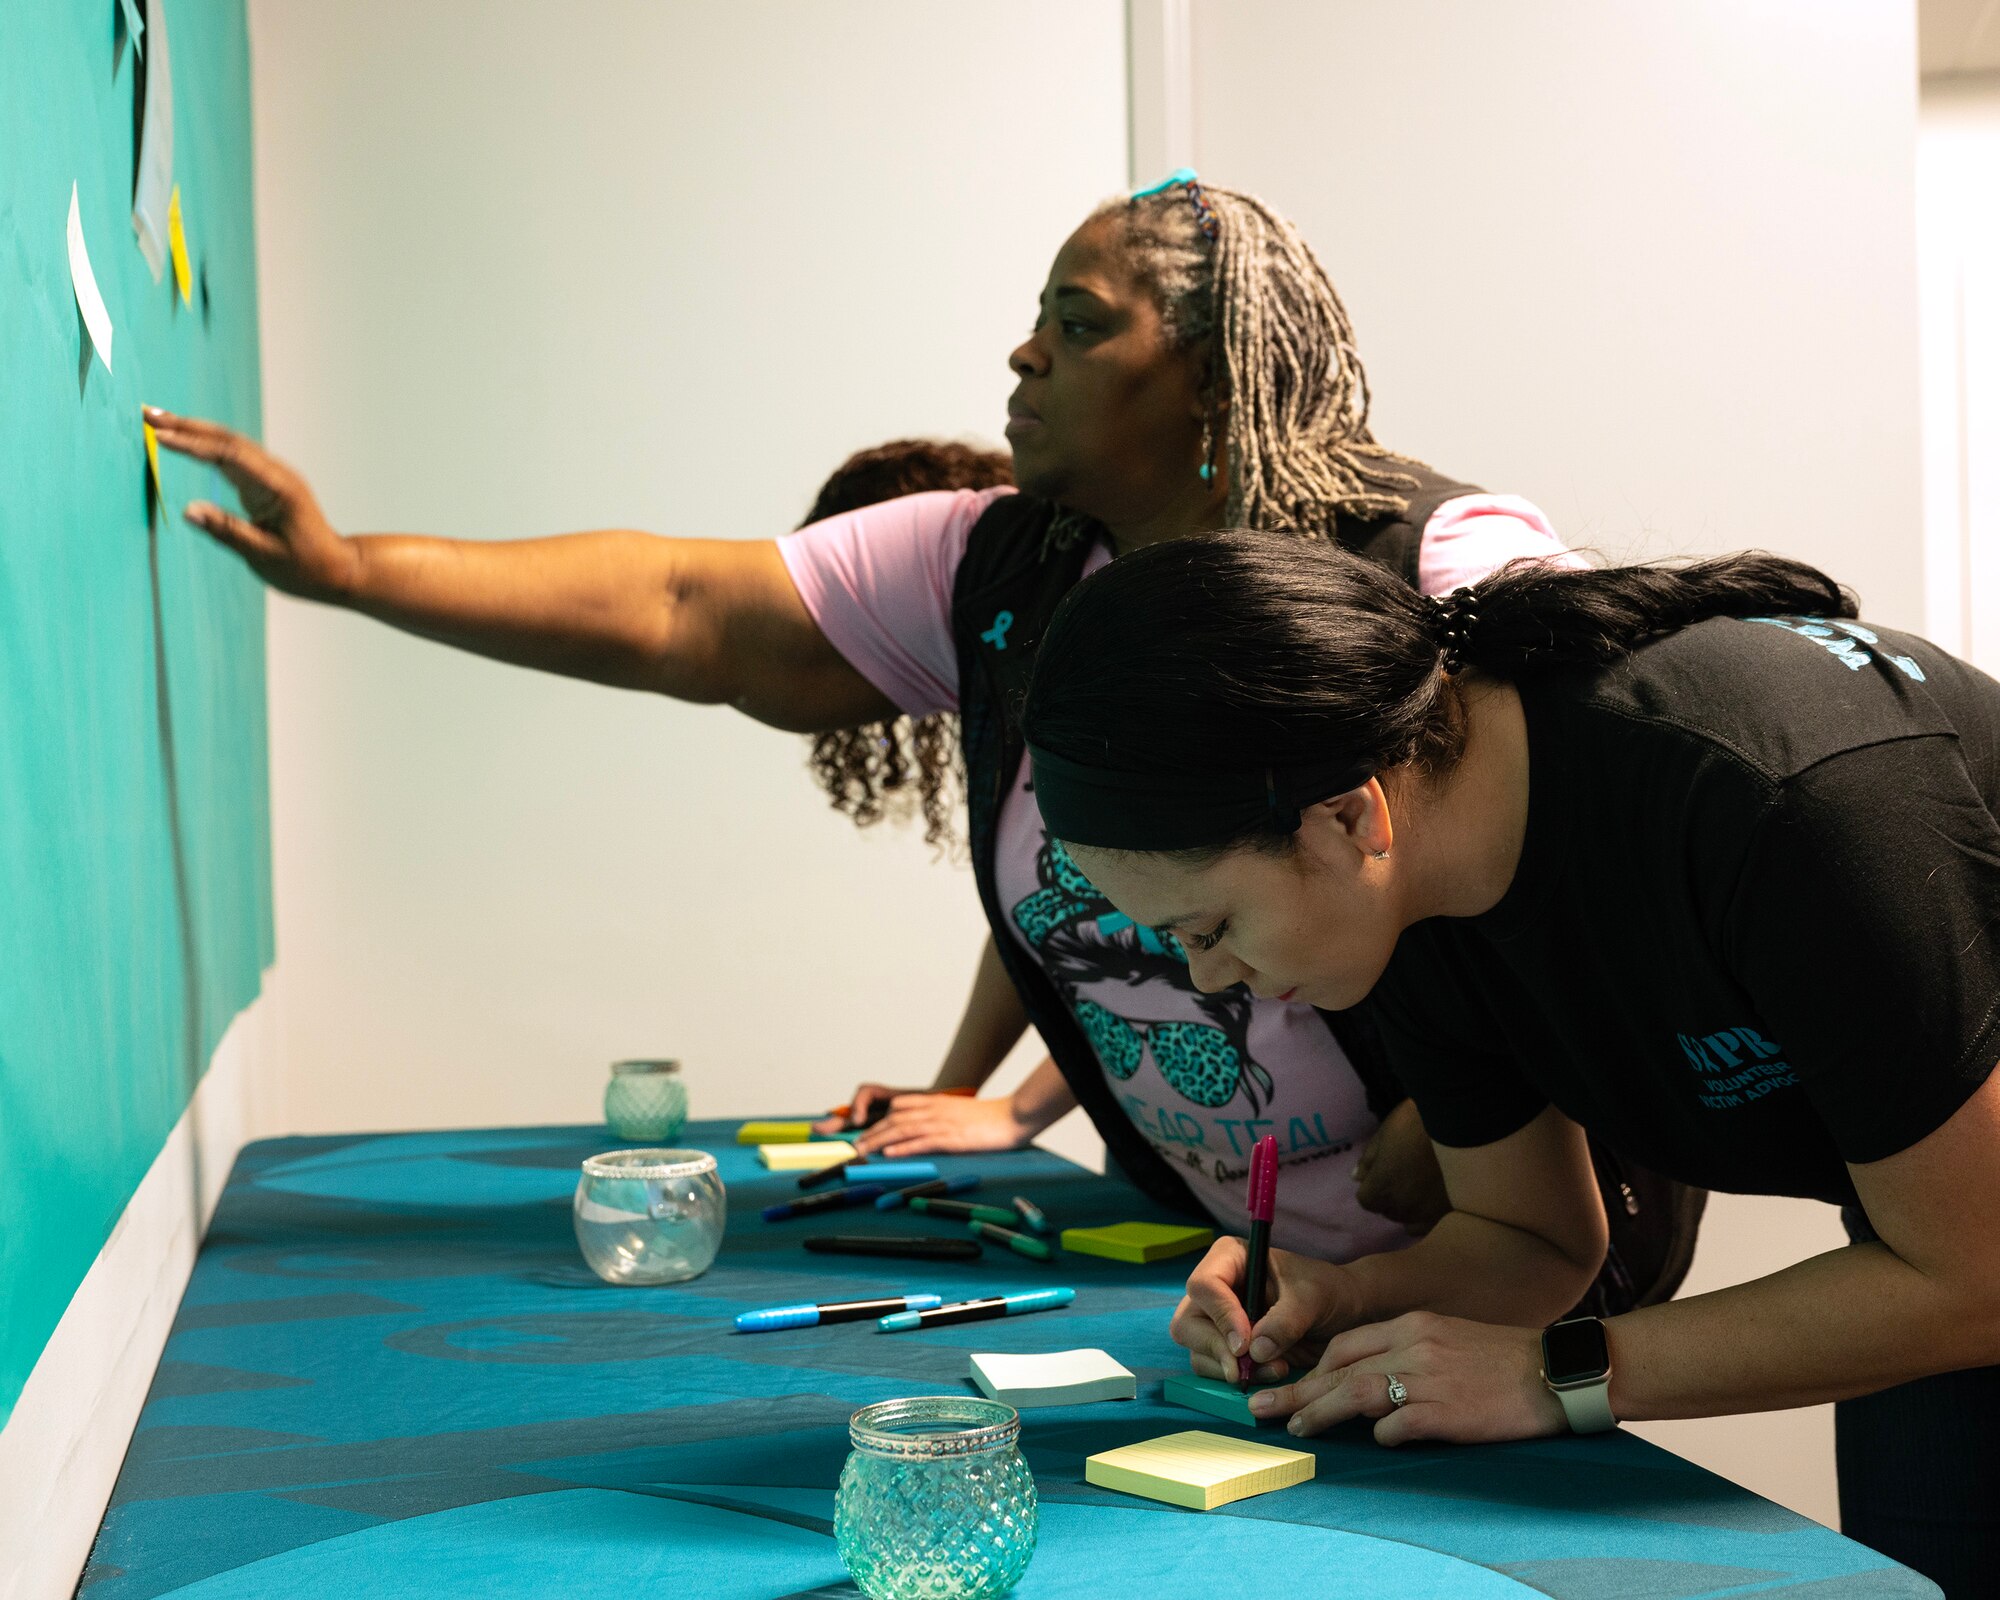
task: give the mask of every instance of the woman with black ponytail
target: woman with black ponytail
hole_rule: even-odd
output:
[[[1279,1385],[1252,1402],[1302,1434],[1368,1415],[1380,1441],[1497,1439],[1836,1401],[1843,1529],[1964,1595],[1997,1592],[2000,1506],[2000,1077],[2000,685],[1923,640],[1860,623],[1851,596],[1818,570],[1764,554],[1590,572],[1521,564],[1436,600],[1335,548],[1222,532],[1138,552],[1078,586],[1055,615],[1022,710],[1037,796],[1051,832],[1118,911],[1183,943],[1196,984],[1348,1008],[1369,995],[1390,1060],[1436,1145],[1453,1209],[1414,1247],[1341,1265],[1274,1252],[1270,1309],[1253,1327],[1243,1311],[1243,1246],[1224,1240],[1192,1275],[1173,1329],[1199,1373],[1234,1377],[1244,1353]],[[1658,1171],[1706,1188],[1815,1197],[1842,1206],[1852,1245],[1718,1294],[1550,1327],[1598,1269],[1607,1227],[1584,1136]]]

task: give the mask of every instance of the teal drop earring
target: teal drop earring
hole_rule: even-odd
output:
[[[1213,438],[1209,419],[1205,416],[1202,423],[1201,444],[1201,460],[1198,470],[1198,477],[1205,483],[1211,482],[1214,476],[1213,455]]]

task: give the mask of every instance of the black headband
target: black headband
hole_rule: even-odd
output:
[[[1375,765],[1351,759],[1245,773],[1210,774],[1183,770],[1170,776],[1082,764],[1030,745],[1035,799],[1050,836],[1073,845],[1141,851],[1196,849],[1227,843],[1269,824],[1285,835],[1297,830],[1305,807],[1359,787],[1375,774]]]

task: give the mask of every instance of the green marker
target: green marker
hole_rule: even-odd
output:
[[[1043,1261],[1051,1260],[1054,1252],[1050,1245],[1043,1241],[988,1221],[972,1220],[966,1225],[972,1234],[1008,1248],[1019,1254]]]
[[[1011,1210],[939,1197],[914,1196],[908,1202],[910,1210],[956,1220],[988,1222],[1004,1225],[1018,1221],[1016,1214]]]

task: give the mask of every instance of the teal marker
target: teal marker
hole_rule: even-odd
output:
[[[1013,1209],[1032,1232],[1038,1234],[1047,1234],[1051,1228],[1046,1216],[1039,1207],[1024,1197],[1016,1195],[1010,1201]]]
[[[974,1235],[1008,1248],[1018,1254],[1039,1260],[1051,1260],[1054,1254],[1052,1247],[1044,1241],[987,1221],[973,1220],[967,1223],[968,1230]]]

